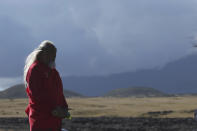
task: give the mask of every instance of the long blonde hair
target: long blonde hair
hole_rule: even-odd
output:
[[[25,86],[27,85],[26,79],[27,73],[29,69],[29,68],[35,61],[39,59],[40,54],[45,51],[51,51],[51,49],[56,51],[57,50],[53,43],[54,42],[52,42],[48,40],[43,40],[45,41],[41,42],[41,44],[28,55],[25,61],[24,72],[23,76],[24,80]]]

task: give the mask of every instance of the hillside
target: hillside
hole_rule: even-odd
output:
[[[78,93],[68,90],[64,89],[63,94],[64,92],[64,96],[67,98],[72,97],[86,97]]]
[[[15,85],[7,89],[0,92],[0,98],[27,98],[26,91],[25,93],[25,88],[23,84],[17,84],[19,85]]]
[[[0,92],[0,98],[27,98],[26,92],[25,89],[24,84],[17,84],[19,85],[15,85],[5,90]],[[83,96],[79,94],[68,90],[64,90],[64,93],[65,97],[83,97]]]
[[[145,87],[130,87],[128,88],[121,88],[115,89],[109,92],[104,95],[106,97],[159,97],[170,96],[166,94],[153,88]]]
[[[106,76],[73,76],[63,77],[63,83],[66,88],[75,92],[79,92],[84,95],[89,96],[97,96],[104,95],[105,93],[118,88],[127,88],[132,86],[145,87],[150,87],[164,92],[167,93],[173,94],[186,93],[190,94],[191,93],[197,93],[197,68],[196,70],[197,64],[197,54],[193,54],[167,64],[167,65],[162,68],[148,69],[141,70],[134,72],[128,72],[113,74]]]

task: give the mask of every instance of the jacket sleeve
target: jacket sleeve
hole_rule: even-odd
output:
[[[59,95],[59,102],[60,106],[62,106],[68,109],[68,105],[64,95],[63,92],[63,86],[61,78],[57,70],[55,70],[57,82],[58,83],[59,93],[58,91]]]
[[[28,83],[30,96],[32,101],[34,102],[32,103],[36,103],[36,108],[38,108],[38,110],[46,111],[50,111],[51,112],[53,108],[53,104],[50,99],[51,99],[49,93],[49,91],[47,89],[47,84],[46,79],[43,73],[36,68],[33,68],[28,77],[29,77]]]

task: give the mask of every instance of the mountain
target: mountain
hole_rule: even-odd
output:
[[[17,84],[19,85],[15,85],[5,90],[0,92],[0,98],[27,98],[27,97],[24,84]],[[64,96],[68,98],[69,97],[85,97],[79,94],[68,90],[64,90]]]
[[[15,85],[5,90],[0,92],[0,98],[27,98],[26,91],[25,93],[25,88],[23,84],[17,84],[19,85]]]
[[[115,89],[109,92],[104,95],[106,97],[159,97],[170,96],[166,94],[153,88],[145,87],[130,87],[128,88],[121,88]]]
[[[67,98],[74,97],[86,97],[78,93],[68,90],[64,89],[63,94],[64,92],[64,96]]]
[[[125,88],[133,86],[151,87],[158,90],[162,91],[166,93],[170,93],[174,94],[181,93],[197,93],[197,54],[193,54],[167,64],[167,65],[162,68],[141,70],[134,72],[127,72],[115,74],[113,74],[106,76],[72,76],[64,77],[62,78],[64,86],[65,87],[70,90],[74,91],[87,96],[98,96],[103,95],[111,90],[119,88]]]

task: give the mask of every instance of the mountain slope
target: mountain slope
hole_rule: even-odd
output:
[[[63,94],[64,92],[64,96],[67,98],[72,97],[86,97],[78,93],[68,90],[64,89]]]
[[[15,85],[5,90],[0,92],[0,98],[27,98],[27,97],[24,84],[17,84],[19,85]],[[83,96],[79,94],[68,90],[64,90],[64,92],[63,92],[65,97],[83,97]]]
[[[62,77],[64,86],[65,87],[70,90],[77,92],[79,92],[84,95],[89,96],[98,96],[103,95],[111,90],[119,88],[125,88],[133,86],[151,87],[162,91],[166,93],[197,93],[197,56],[195,53],[194,55],[190,55],[176,61],[172,62],[168,64],[164,67],[160,69],[153,69],[141,70],[134,72],[128,72],[116,74],[114,74],[107,76],[78,76]]]
[[[166,94],[153,88],[145,87],[130,87],[128,88],[121,88],[115,89],[109,92],[104,95],[106,97],[159,97],[170,96]]]
[[[0,98],[27,98],[27,96],[25,92],[25,89],[24,84],[20,84],[13,86],[5,90],[0,92]]]

